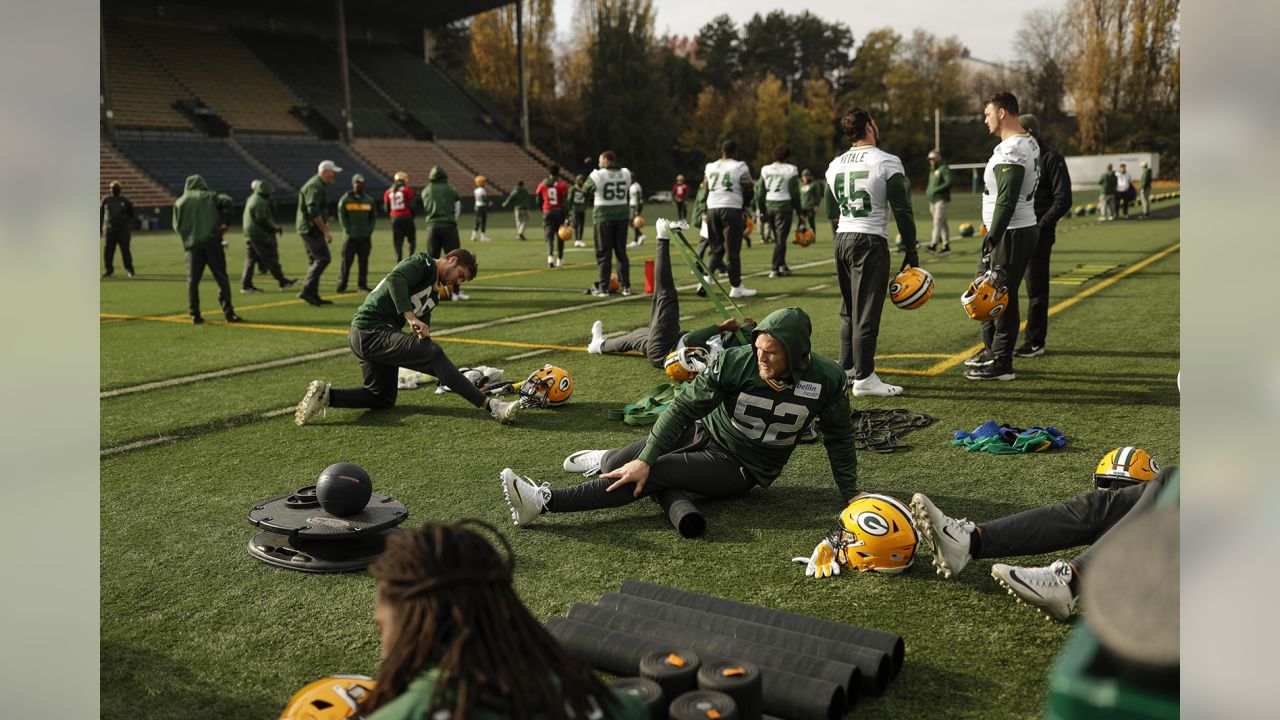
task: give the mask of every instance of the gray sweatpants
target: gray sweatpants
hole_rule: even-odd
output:
[[[620,353],[635,350],[644,352],[655,368],[662,368],[666,357],[677,345],[681,334],[679,323],[679,301],[670,266],[670,240],[658,239],[656,243],[656,252],[654,266],[654,294],[652,302],[651,316],[648,326],[636,329],[622,336],[605,340],[602,346],[603,353]]]
[[[843,370],[855,370],[855,379],[864,379],[875,371],[875,357],[879,327],[889,279],[889,254],[886,238],[862,233],[837,233],[834,242],[837,276],[842,298],[840,310],[840,343],[839,360]]]
[[[949,247],[949,231],[947,213],[949,201],[940,200],[930,203],[930,207],[933,223],[930,247],[934,247],[941,243],[942,247]]]
[[[317,297],[320,277],[331,261],[331,256],[328,244],[320,231],[314,229],[300,236],[305,248],[310,262],[303,283],[301,294]]]

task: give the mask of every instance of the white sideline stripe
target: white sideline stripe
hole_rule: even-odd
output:
[[[509,361],[522,359],[531,357],[551,352],[551,349],[540,349],[506,357],[503,359]]]
[[[349,352],[348,347],[341,348],[285,358],[215,371],[157,381],[100,392],[100,399],[104,399],[157,389],[161,389],[194,382],[284,366],[339,356]]]
[[[140,449],[168,442],[182,439],[182,436],[174,435],[162,435],[126,444],[102,449],[99,457],[105,457],[133,450]],[[289,406],[258,414],[261,419],[269,419],[296,412],[296,406]]]
[[[825,283],[817,285],[806,288],[807,291],[814,291],[822,289],[828,287],[829,283]]]
[[[790,297],[790,292],[781,294],[769,296],[762,298],[763,301],[773,301]]]
[[[349,352],[348,348],[343,348],[248,365],[138,385],[100,392],[100,400],[133,393],[176,386],[198,381],[223,377],[338,356]],[[442,337],[509,324],[567,313],[598,308],[603,306],[644,299],[651,300],[647,294],[639,293],[630,296],[622,296],[613,299],[588,302],[522,315],[508,317],[433,331],[432,335]],[[794,267],[801,269],[832,263],[834,258],[801,264]],[[680,291],[696,290],[698,283],[676,287]],[[768,275],[768,270],[744,275],[743,277],[762,277]]]

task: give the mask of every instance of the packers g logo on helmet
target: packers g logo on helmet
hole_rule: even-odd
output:
[[[559,239],[563,241],[570,241],[573,237],[573,230],[572,226],[565,224],[560,227],[557,232]]]
[[[989,271],[973,281],[962,295],[961,300],[963,307],[970,318],[981,321],[993,320],[1002,314],[1008,303],[1007,289],[1001,285],[997,285],[995,273]]]
[[[573,378],[567,371],[557,366],[548,364],[530,374],[519,388],[520,401],[523,406],[543,408],[560,406],[566,403],[572,394],[574,386]]]
[[[361,717],[361,708],[373,691],[376,683],[372,678],[361,675],[337,675],[314,681],[295,693],[281,715],[279,720],[343,720]]]
[[[861,493],[841,512],[827,538],[837,555],[837,560],[846,567],[864,572],[871,571],[894,574],[903,572],[912,564],[919,541],[919,535],[912,522],[909,510],[897,499],[881,494]]]
[[[710,360],[710,354],[705,348],[694,346],[686,346],[673,351],[668,354],[664,362],[664,370],[668,378],[673,382],[688,382],[705,370]]]
[[[890,283],[889,292],[892,302],[899,308],[909,310],[919,308],[930,299],[934,288],[934,282],[930,273],[918,267],[908,267],[898,274]]]
[[[795,238],[794,243],[802,247],[806,247],[814,244],[814,234],[812,230],[807,228],[803,230],[797,229],[795,232]]]
[[[1099,461],[1094,476],[1095,486],[1099,488],[1120,488],[1152,480],[1160,471],[1160,467],[1146,450],[1130,446],[1113,449]]]

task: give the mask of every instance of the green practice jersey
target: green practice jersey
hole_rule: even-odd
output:
[[[442,705],[433,703],[434,689],[440,675],[438,668],[432,667],[421,674],[409,684],[403,693],[368,716],[368,720],[422,720],[439,717],[452,717],[451,709],[452,699],[446,691]],[[615,690],[616,702],[604,708],[598,708],[600,712],[582,720],[648,720],[649,713],[641,701],[635,696]],[[469,716],[477,720],[499,720],[510,716],[482,700]],[[533,717],[547,717],[543,713]]]
[[[781,474],[803,429],[818,418],[822,423],[822,434],[835,480],[846,500],[856,494],[856,456],[845,373],[836,363],[810,353],[811,320],[801,309],[792,307],[774,311],[759,324],[754,334],[768,334],[785,346],[791,375],[783,382],[767,382],[760,377],[752,345],[728,348],[712,360],[707,370],[688,385],[659,417],[639,458],[650,464],[673,448],[680,434],[690,423],[700,419],[712,438],[741,463],[750,480],[766,488]]]
[[[424,252],[411,255],[397,265],[368,295],[355,314],[352,324],[358,328],[366,330],[393,328],[400,329],[407,323],[402,313],[411,309],[424,323],[429,324],[432,310],[440,302],[436,287],[438,273],[435,260]]]

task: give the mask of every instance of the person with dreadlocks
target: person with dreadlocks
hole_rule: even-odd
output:
[[[386,552],[369,568],[377,583],[373,616],[381,637],[383,663],[378,673],[376,687],[366,704],[367,720],[423,720],[475,718],[641,720],[649,715],[637,698],[612,692],[581,662],[567,653],[528,611],[512,588],[513,554],[510,543],[489,524],[466,519],[456,524],[429,523],[388,540]],[[505,553],[501,554],[477,531],[486,531],[498,539]]]

